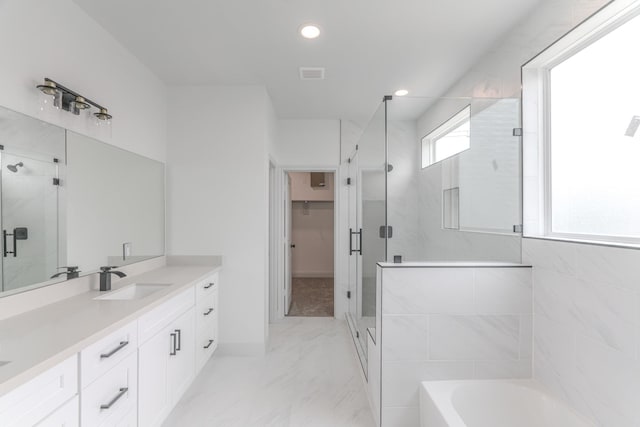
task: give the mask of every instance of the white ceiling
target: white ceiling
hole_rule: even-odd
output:
[[[169,85],[240,84],[265,84],[280,118],[340,118],[362,121],[373,113],[384,95],[402,87],[410,90],[412,95],[437,96],[458,80],[479,56],[541,0],[208,0],[73,0]],[[297,70],[300,66],[326,66],[326,81],[300,81]],[[323,31],[317,40],[303,40],[298,33],[299,25],[308,22],[317,23]]]

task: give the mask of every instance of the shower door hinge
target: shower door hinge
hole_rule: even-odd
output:
[[[518,225],[513,225],[513,232],[516,233],[522,233],[523,231],[523,225],[521,224],[516,224]]]
[[[0,150],[4,150],[4,145],[0,145]]]
[[[356,338],[359,338],[360,337],[359,332],[360,331],[356,331]]]
[[[347,185],[351,185],[351,179],[349,176],[347,179]]]
[[[393,237],[393,227],[391,226],[387,226],[385,227],[384,225],[379,227],[379,237],[382,238],[389,238],[389,239]]]
[[[523,136],[523,128],[513,128],[513,136]]]
[[[56,186],[60,186],[60,179],[58,178],[53,178],[53,185]]]
[[[347,291],[347,298],[350,299],[351,299],[351,291]]]

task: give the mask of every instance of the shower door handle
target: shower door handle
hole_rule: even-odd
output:
[[[360,253],[358,254],[362,255],[362,229],[359,230],[354,232],[350,227],[349,233],[350,231],[349,242],[349,254],[351,255],[355,252]],[[357,235],[355,234],[359,235],[359,248],[357,249],[353,249],[353,235]]]
[[[7,254],[13,254],[14,257],[17,257],[17,237],[15,231],[15,229],[13,234],[9,233],[8,234],[6,230],[3,230],[3,254],[5,258],[9,255]],[[7,236],[13,236],[13,251],[8,251],[7,248]]]
[[[349,255],[352,255],[354,251],[353,248],[353,229],[350,228],[349,231]],[[5,240],[5,247],[6,245],[6,238]],[[6,252],[5,255],[6,257]]]

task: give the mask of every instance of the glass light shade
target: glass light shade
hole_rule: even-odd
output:
[[[37,114],[40,119],[47,122],[52,122],[56,120],[59,114],[60,110],[60,93],[56,91],[55,95],[51,95],[40,91],[38,98],[38,110]]]
[[[112,118],[105,110],[101,110],[97,113],[93,113],[93,121],[97,138],[101,140],[110,140],[112,137]]]

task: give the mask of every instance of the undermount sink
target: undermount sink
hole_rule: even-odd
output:
[[[93,299],[102,300],[135,300],[144,298],[154,293],[165,289],[172,284],[155,284],[135,283],[124,287],[124,288],[109,292]]]

